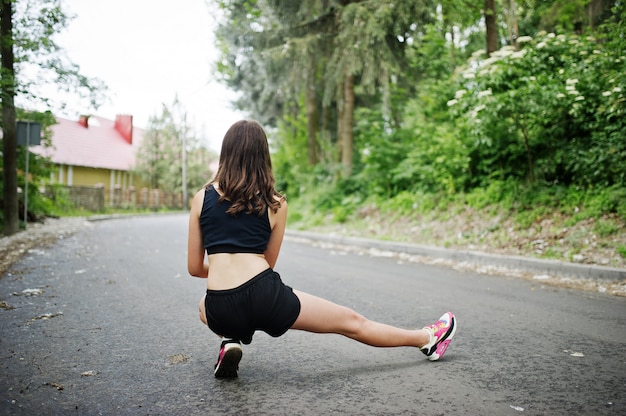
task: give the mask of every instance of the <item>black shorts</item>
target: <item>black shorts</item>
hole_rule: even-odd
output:
[[[245,344],[250,344],[255,330],[261,330],[274,337],[281,336],[293,325],[300,313],[300,302],[291,287],[285,285],[278,274],[271,269],[267,269],[242,285],[232,289],[224,290],[207,290],[205,301],[206,316],[209,328],[218,335],[239,340]]]

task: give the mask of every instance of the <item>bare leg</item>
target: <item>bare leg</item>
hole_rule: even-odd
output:
[[[199,317],[202,322],[206,325],[208,326],[205,310],[205,301],[206,295],[204,295],[201,300],[199,304]]]
[[[407,330],[369,320],[349,308],[341,306],[326,300],[300,291],[294,290],[301,303],[301,313],[291,328],[317,333],[331,333],[340,334],[368,345],[379,347],[409,346],[420,347],[430,342],[430,336],[427,330]]]

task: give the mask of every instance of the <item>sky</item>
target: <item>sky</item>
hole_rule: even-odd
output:
[[[102,107],[89,113],[113,120],[117,114],[132,114],[135,126],[147,128],[149,117],[160,115],[163,104],[170,106],[177,96],[187,114],[187,120],[204,144],[218,152],[224,135],[230,125],[245,116],[233,110],[230,102],[236,94],[218,83],[211,74],[217,55],[213,32],[216,22],[216,13],[209,10],[211,0],[63,0],[63,9],[67,14],[75,16],[65,31],[59,34],[56,39],[71,61],[80,66],[81,73],[86,76],[100,78],[108,87],[107,100]],[[69,110],[64,116],[73,118],[84,112],[68,106]]]

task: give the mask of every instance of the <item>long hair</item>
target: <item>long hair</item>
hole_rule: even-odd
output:
[[[269,208],[276,212],[281,203],[273,197],[278,196],[281,201],[285,198],[274,189],[275,179],[273,175],[269,147],[266,134],[259,122],[248,120],[242,120],[233,124],[226,133],[223,140],[220,155],[218,168],[214,181],[218,182],[222,192],[218,201],[228,200],[233,204],[226,212],[232,216],[244,211],[249,214],[255,212],[260,216]]]

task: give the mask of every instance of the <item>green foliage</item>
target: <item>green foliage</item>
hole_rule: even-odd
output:
[[[614,55],[610,48],[590,37],[544,34],[532,40],[525,38],[524,48],[520,51],[504,48],[489,59],[476,57],[470,61],[459,90],[449,104],[454,115],[460,119],[465,142],[471,150],[473,185],[480,185],[493,178],[513,178],[517,180],[540,181],[589,186],[599,183],[603,186],[626,185],[626,165],[620,162],[626,157],[625,125],[626,58]]]
[[[300,111],[295,117],[285,116],[279,124],[277,129],[268,130],[268,138],[273,154],[272,159],[273,169],[276,176],[276,189],[290,197],[298,197],[302,192],[306,192],[310,181],[308,179],[311,170],[307,162],[307,121],[304,111]]]
[[[51,170],[51,165],[49,159],[29,151],[28,154],[29,171],[28,202],[28,210],[36,216],[54,214],[54,208],[46,197],[40,193],[39,186],[49,178]],[[50,126],[57,123],[51,112],[31,112],[20,109],[16,109],[16,118],[20,121],[25,121],[39,123],[41,127],[42,136],[41,141],[41,146],[50,146],[50,141],[52,133]],[[25,146],[18,146],[16,153],[16,165],[18,173],[17,185],[22,191],[26,189],[25,183],[26,159],[26,150]],[[0,195],[5,185],[3,169],[4,158],[0,158],[0,180]],[[19,199],[23,201],[23,194],[19,194]]]
[[[278,190],[288,194],[291,226],[325,225],[328,221],[364,223],[363,218],[380,212],[388,218],[434,218],[479,211],[505,218],[516,233],[529,232],[543,226],[549,216],[562,216],[566,225],[582,222],[600,236],[617,236],[626,214],[626,129],[625,124],[626,48],[624,4],[616,2],[612,20],[606,20],[606,3],[592,10],[587,1],[515,1],[520,33],[526,35],[517,39],[520,50],[507,46],[488,59],[478,51],[484,44],[484,34],[480,27],[481,9],[461,0],[396,2],[350,1],[339,4],[314,1],[293,2],[221,1],[228,15],[220,29],[222,76],[242,93],[240,106],[268,125]],[[336,125],[340,115],[332,113],[330,105],[342,106],[340,85],[346,70],[355,76],[352,176],[341,176],[337,162],[340,145]],[[323,155],[315,165],[309,165],[308,152],[311,131],[307,117],[315,110],[317,148]],[[498,15],[502,33],[507,33],[510,16]],[[558,30],[556,34],[540,33],[542,27]],[[499,230],[501,222],[495,221],[488,229]],[[306,92],[314,91],[314,106]],[[547,255],[558,256],[558,250],[552,248]]]
[[[70,197],[69,189],[66,185],[48,184],[46,186],[46,193],[42,195],[42,202],[45,207],[47,213],[54,216],[65,216],[72,215],[77,211]]]
[[[68,94],[80,99],[81,112],[90,107],[97,108],[104,102],[107,87],[100,79],[85,76],[81,73],[78,65],[69,60],[62,48],[56,43],[56,35],[64,30],[73,18],[64,11],[62,0],[44,0],[28,1],[14,1],[14,21],[13,38],[18,89],[17,94],[23,97],[32,109],[38,103],[40,108],[65,108]],[[44,91],[49,84],[55,85],[57,93],[52,96]]]

